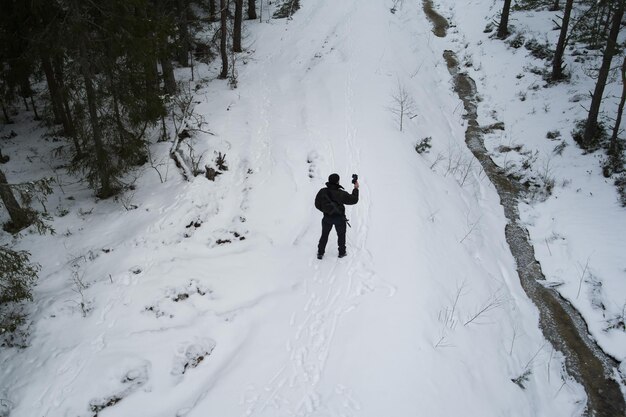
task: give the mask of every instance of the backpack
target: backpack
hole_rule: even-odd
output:
[[[334,200],[331,196],[330,190],[327,190],[325,194],[326,201],[323,205],[323,209],[322,211],[326,214],[331,216],[336,215],[342,215],[343,213],[341,209],[341,205]]]

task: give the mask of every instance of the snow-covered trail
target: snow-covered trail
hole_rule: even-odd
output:
[[[266,40],[257,38],[256,68],[241,74],[241,89],[248,99],[243,111],[252,116],[248,123],[251,127],[247,158],[262,169],[257,182],[264,185],[262,193],[277,193],[273,198],[258,198],[258,203],[271,207],[256,207],[250,215],[251,223],[260,224],[269,217],[279,217],[281,222],[295,222],[286,236],[271,223],[264,232],[276,238],[278,263],[285,245],[295,244],[300,258],[308,260],[299,272],[301,280],[294,294],[276,299],[269,317],[259,323],[260,329],[246,347],[245,360],[264,372],[246,373],[247,366],[242,366],[243,375],[226,375],[225,380],[235,379],[232,384],[226,381],[216,387],[203,404],[212,404],[215,398],[230,398],[224,405],[239,407],[241,400],[237,396],[243,394],[246,415],[308,415],[316,410],[334,415],[348,415],[360,409],[360,402],[351,396],[351,388],[327,377],[329,357],[343,350],[335,338],[344,315],[358,308],[360,297],[378,290],[387,298],[395,293],[394,287],[377,277],[372,268],[372,254],[367,250],[371,203],[367,185],[363,187],[359,205],[350,211],[353,227],[348,233],[349,257],[340,261],[336,257],[336,237],[331,237],[325,259],[321,262],[314,257],[321,216],[312,206],[312,197],[330,172],[340,171],[348,188],[349,170],[362,169],[359,124],[356,120],[355,79],[357,72],[353,46],[356,36],[351,20],[360,18],[356,1],[313,8],[304,20],[305,27],[293,23],[286,27],[291,31],[297,31],[303,35],[267,49],[266,56],[259,50]],[[285,189],[292,189],[296,196],[309,195],[302,201],[285,201]],[[282,212],[305,213],[307,217],[274,215],[284,205]],[[309,209],[289,210],[290,204],[303,204]],[[241,393],[232,388],[247,380],[245,390]],[[220,412],[226,415],[237,411],[228,407]],[[206,408],[198,405],[195,409],[200,416]],[[309,173],[303,172],[305,159],[309,165]],[[297,155],[309,147],[309,153]],[[286,180],[294,183],[279,183]]]
[[[275,263],[288,256],[303,260],[288,273],[297,274],[295,291],[274,296],[268,304],[257,306],[250,336],[220,381],[203,394],[189,415],[304,416],[457,415],[535,415],[538,407],[568,416],[572,409],[566,394],[556,400],[561,384],[546,392],[539,388],[523,395],[510,380],[537,353],[547,357],[534,321],[519,317],[519,308],[533,318],[532,307],[521,292],[503,237],[503,217],[494,191],[481,185],[467,195],[448,197],[459,191],[455,182],[440,184],[412,150],[413,142],[397,131],[397,122],[389,109],[400,83],[416,96],[415,120],[409,134],[437,135],[452,147],[462,145],[464,126],[439,51],[432,47],[429,27],[417,8],[408,5],[395,17],[383,2],[317,2],[305,4],[292,22],[275,22],[271,28],[262,28],[254,40],[254,62],[240,73],[240,103],[230,108],[230,126],[247,119],[247,161],[258,168],[250,194],[249,220],[261,234],[271,237]],[[312,207],[312,198],[331,172],[339,172],[346,187],[351,172],[361,174],[361,202],[348,210],[354,228],[348,230],[348,259],[336,260],[333,234],[324,261],[314,259],[320,216]],[[460,308],[467,316],[496,296],[501,310],[495,326],[484,334],[480,329],[460,331],[472,342],[458,349],[454,340],[460,316],[442,324],[442,312]],[[485,224],[472,240],[470,250],[458,243],[471,228],[470,219]],[[523,333],[533,352],[522,350],[519,360],[513,353],[517,331]],[[463,307],[453,306],[455,292],[472,294]],[[559,371],[548,363],[544,377]]]
[[[241,57],[237,90],[215,81],[198,92],[199,106],[215,135],[205,137],[209,147],[226,152],[229,169],[214,183],[198,177],[191,184],[171,180],[140,188],[135,200],[141,208],[121,215],[105,203],[68,235],[43,239],[38,252],[45,279],[39,289],[33,347],[15,355],[24,365],[24,370],[10,369],[2,389],[15,405],[14,417],[94,415],[89,404],[108,404],[113,395],[122,398],[98,411],[100,417],[142,415],[154,417],[413,416],[570,416],[579,414],[584,393],[562,371],[560,354],[549,350],[537,326],[537,311],[521,289],[504,236],[505,220],[494,188],[470,162],[464,178],[456,178],[449,165],[472,159],[464,144],[464,121],[441,55],[446,41],[434,38],[419,5],[406,2],[393,14],[391,1],[309,0],[292,19],[249,24],[248,54]],[[323,261],[315,259],[321,216],[313,206],[314,196],[332,171],[340,174],[347,189],[351,173],[360,174],[360,202],[348,209],[348,258],[338,259],[333,231]],[[93,310],[84,318],[62,304],[71,267],[60,261],[66,252],[92,251],[97,254],[84,268]],[[402,133],[390,108],[400,85],[415,100]],[[434,140],[431,157],[417,155],[415,142],[430,135]],[[523,375],[524,390],[511,381]]]

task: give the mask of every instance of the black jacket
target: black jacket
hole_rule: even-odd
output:
[[[340,216],[345,216],[345,205],[352,205],[358,203],[359,190],[355,188],[351,193],[344,191],[342,185],[326,182],[326,188],[322,188],[317,194],[315,200],[315,207],[324,213],[325,216],[328,215],[330,203],[329,198],[335,202],[339,206]]]

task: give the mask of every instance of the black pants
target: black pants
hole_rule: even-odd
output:
[[[331,230],[334,224],[337,233],[338,239],[338,246],[339,254],[345,254],[346,250],[345,242],[346,228],[346,223],[345,218],[338,216],[324,216],[322,220],[322,234],[319,241],[318,248],[318,254],[324,254],[329,235]]]

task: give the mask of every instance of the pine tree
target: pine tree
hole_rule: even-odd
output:
[[[503,39],[507,37],[509,33],[508,28],[508,23],[511,5],[511,0],[504,0],[504,4],[502,9],[500,22],[498,27],[497,36],[498,38]]]
[[[255,20],[257,17],[256,11],[256,7],[255,0],[248,0],[248,8],[247,6],[248,18],[250,20]]]
[[[563,57],[567,42],[569,22],[573,5],[573,0],[566,0],[566,3],[562,21],[560,33],[553,60],[551,78],[552,81],[557,81],[563,78]]]
[[[41,98],[46,101],[51,121],[62,126],[62,133],[73,142],[73,172],[83,172],[101,198],[111,196],[121,187],[120,179],[125,171],[146,161],[147,132],[159,122],[163,124],[166,114],[166,101],[177,93],[173,60],[175,56],[184,63],[191,56],[193,33],[199,20],[192,12],[191,0],[111,0],[104,2],[85,2],[78,0],[0,0],[0,106],[7,123],[11,121],[11,112],[16,110],[19,97],[29,109],[35,110],[31,80],[44,79],[47,92]]]
[[[226,79],[228,76],[228,70],[229,66],[228,62],[227,45],[227,38],[228,34],[227,21],[229,4],[229,0],[220,0],[220,53],[221,57],[222,67],[219,77],[221,79]]]
[[[586,149],[594,147],[597,143],[597,136],[599,128],[598,123],[599,112],[605,87],[607,82],[613,56],[617,53],[617,40],[619,33],[624,12],[624,0],[617,0],[614,5],[615,7],[612,14],[611,22],[611,27],[607,42],[603,55],[602,63],[600,68],[589,111],[581,141],[581,146]]]
[[[188,0],[176,0],[176,1],[178,36],[178,60],[180,64],[186,67],[189,66],[189,55],[191,48],[191,41],[189,31],[189,4]]]
[[[235,0],[234,26],[233,29],[233,52],[242,52],[241,40],[242,32],[243,7],[243,0]]]
[[[11,346],[15,344],[15,332],[23,322],[25,316],[20,308],[20,303],[32,299],[32,287],[35,283],[40,266],[36,264],[31,263],[29,259],[30,255],[27,251],[15,251],[5,246],[0,246],[0,344],[3,346]]]
[[[623,144],[621,144],[618,136],[620,130],[621,120],[623,115],[626,102],[626,57],[624,57],[621,68],[622,93],[618,107],[618,111],[608,149],[608,160],[604,170],[604,175],[608,177],[612,174],[623,171]]]
[[[209,0],[209,19],[211,22],[215,22],[220,20],[220,15],[216,9],[217,9],[216,4],[216,0]]]
[[[4,172],[0,169],[0,197],[10,217],[10,224],[5,226],[6,230],[13,232],[17,232],[31,225],[34,221],[28,209],[21,207],[14,195],[12,190],[8,183]]]

